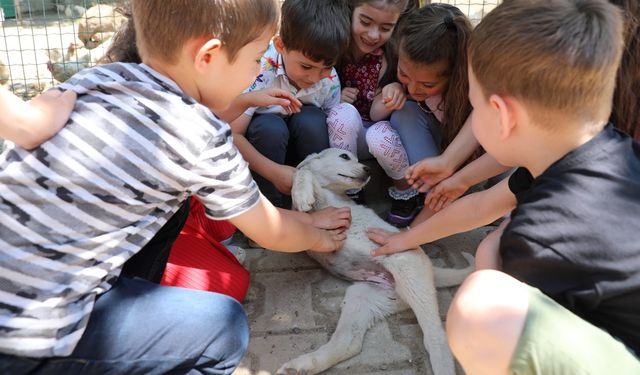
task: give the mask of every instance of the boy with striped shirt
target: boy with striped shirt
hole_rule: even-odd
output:
[[[279,7],[275,0],[191,0],[188,6],[177,0],[132,0],[138,48],[144,64],[111,64],[82,71],[62,86],[79,94],[69,122],[58,134],[31,152],[18,147],[9,148],[0,157],[0,322],[0,373],[24,373],[41,370],[56,373],[159,373],[174,372],[231,373],[246,351],[249,330],[241,305],[224,295],[156,285],[141,279],[119,277],[123,263],[162,233],[170,243],[185,214],[184,204],[192,194],[200,198],[211,218],[227,219],[262,246],[283,251],[335,251],[345,238],[344,232],[315,229],[309,215],[276,209],[260,194],[243,159],[232,143],[230,127],[211,112],[222,110],[253,81],[259,69],[259,60],[276,28]]]

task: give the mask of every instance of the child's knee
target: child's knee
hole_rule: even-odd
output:
[[[420,110],[415,102],[407,101],[404,106],[400,109],[392,112],[389,120],[391,124],[394,128],[404,125],[417,123]]]
[[[250,122],[247,128],[247,133],[269,133],[276,132],[284,126],[286,129],[286,125],[284,119],[278,115],[274,114],[261,114],[253,117]]]
[[[311,105],[306,105],[302,107],[300,112],[292,115],[289,121],[290,126],[297,127],[312,129],[322,128],[323,130],[326,126],[327,116],[321,108]]]
[[[252,119],[247,128],[246,133],[247,139],[254,145],[258,144],[271,145],[284,144],[285,146],[288,142],[289,136],[289,131],[284,121],[280,116],[272,114],[264,114]]]
[[[224,341],[225,345],[224,346],[239,353],[244,353],[247,349],[249,341],[249,327],[245,312],[241,304],[234,299],[230,299],[228,302],[227,314],[223,317],[224,325],[229,328],[227,329],[220,339]]]
[[[447,316],[447,330],[450,340],[463,339],[470,339],[469,336],[478,335],[494,331],[509,319],[525,317],[528,303],[528,293],[526,287],[520,282],[504,273],[493,270],[480,270],[471,274],[460,287],[451,304]]]
[[[383,156],[388,149],[389,139],[393,145],[393,139],[398,137],[392,128],[390,123],[386,121],[380,121],[370,126],[367,130],[365,137],[367,146],[371,154],[377,159]]]
[[[329,134],[332,134],[338,132],[350,135],[357,136],[362,126],[362,120],[360,114],[354,106],[348,103],[342,103],[332,108],[329,112],[327,118],[327,123]]]

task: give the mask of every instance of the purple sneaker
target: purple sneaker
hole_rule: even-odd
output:
[[[391,208],[387,216],[387,220],[386,221],[395,226],[401,228],[408,226],[413,220],[422,207],[423,206],[424,196],[420,194],[406,200],[396,199],[392,199]]]

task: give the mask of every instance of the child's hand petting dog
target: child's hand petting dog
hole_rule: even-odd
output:
[[[371,251],[371,255],[376,256],[392,254],[405,251],[414,248],[405,244],[401,237],[403,232],[393,232],[378,228],[367,228],[367,235],[370,240],[382,246],[376,248]]]
[[[386,109],[391,110],[397,110],[402,109],[406,101],[406,96],[404,88],[399,82],[395,82],[384,86],[381,93],[384,105]]]
[[[320,240],[312,247],[308,250],[319,252],[332,252],[341,249],[347,237],[347,232],[344,230],[337,229],[335,230],[320,230],[321,234]]]
[[[317,228],[331,230],[340,230],[345,231],[351,226],[351,209],[347,207],[338,208],[334,207],[328,207],[314,212],[310,212],[313,221],[312,225]]]
[[[282,107],[290,114],[300,112],[302,105],[302,103],[289,91],[277,88],[269,88],[255,91],[244,94],[249,97],[248,99],[252,107],[267,107],[277,105]]]

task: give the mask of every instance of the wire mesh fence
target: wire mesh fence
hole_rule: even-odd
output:
[[[0,44],[0,85],[4,85],[22,98],[29,98],[66,79],[80,69],[94,65],[105,53],[110,37],[123,20],[122,15],[113,9],[126,4],[127,0],[0,0],[1,39]],[[439,0],[459,7],[475,24],[489,11],[496,6],[499,0]],[[421,0],[422,4],[432,2]]]
[[[123,5],[125,0],[0,0],[1,9],[0,72],[0,84],[7,86],[18,95],[28,99],[58,82],[63,81],[79,69],[93,65],[104,52],[103,42],[109,39],[122,17],[114,12],[115,7]]]

